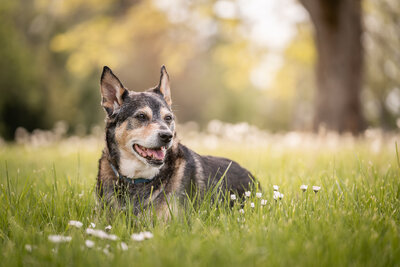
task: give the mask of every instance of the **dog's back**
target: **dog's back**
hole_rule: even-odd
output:
[[[185,170],[185,177],[189,177],[191,182],[195,183],[197,188],[203,190],[207,190],[216,185],[220,182],[222,190],[229,191],[242,195],[245,191],[249,189],[249,186],[252,182],[253,177],[250,172],[243,168],[236,162],[226,158],[211,156],[202,156],[182,145],[180,145],[181,149],[185,154],[186,163]]]

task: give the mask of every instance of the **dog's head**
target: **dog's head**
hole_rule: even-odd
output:
[[[158,85],[144,92],[136,92],[127,89],[113,73],[108,67],[104,67],[101,79],[101,83],[102,105],[105,110],[107,115],[106,122],[106,140],[109,151],[111,155],[118,163],[120,173],[129,177],[136,177],[151,178],[158,173],[159,168],[163,165],[167,151],[171,148],[175,135],[175,125],[174,116],[171,110],[171,98],[169,82],[169,77],[164,66],[161,69],[161,77]]]

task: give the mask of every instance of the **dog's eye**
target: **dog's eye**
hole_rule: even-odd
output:
[[[138,120],[145,121],[147,120],[147,116],[143,113],[140,113],[135,116]]]
[[[166,115],[168,116],[165,116],[164,120],[168,122],[170,122],[172,120],[172,116],[170,115]]]

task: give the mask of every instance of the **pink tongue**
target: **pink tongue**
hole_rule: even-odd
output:
[[[163,160],[165,155],[163,151],[160,149],[161,150],[156,150],[148,149],[147,152],[148,155],[153,155],[151,156],[158,160]]]

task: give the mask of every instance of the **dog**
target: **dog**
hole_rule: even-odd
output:
[[[160,79],[158,85],[143,92],[137,92],[126,89],[111,69],[105,66],[101,75],[100,84],[102,100],[101,104],[106,113],[105,140],[105,147],[100,158],[96,189],[99,199],[104,201],[108,205],[115,208],[124,208],[129,202],[135,215],[151,206],[158,216],[168,218],[170,214],[169,202],[173,199],[178,199],[175,204],[186,200],[188,196],[193,198],[197,193],[200,197],[211,188],[216,187],[222,192],[233,193],[240,197],[255,184],[255,180],[251,173],[234,161],[225,158],[209,156],[201,156],[180,143],[177,138],[175,117],[171,108],[172,103],[169,78],[166,68],[162,66]]]

